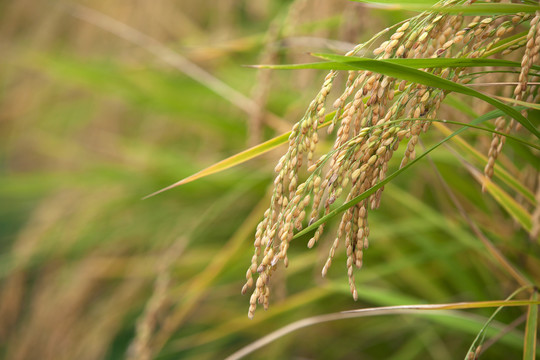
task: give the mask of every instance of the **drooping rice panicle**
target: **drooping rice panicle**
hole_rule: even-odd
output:
[[[275,169],[274,191],[270,206],[258,226],[255,237],[255,250],[242,292],[246,292],[255,285],[250,301],[248,316],[253,318],[257,303],[268,306],[269,282],[272,274],[280,262],[288,264],[287,252],[295,231],[303,228],[305,221],[311,226],[321,215],[330,213],[333,204],[345,195],[345,201],[351,200],[385,179],[389,162],[405,138],[407,141],[401,167],[415,158],[420,135],[430,129],[431,119],[435,119],[440,106],[446,95],[446,91],[368,71],[348,71],[344,89],[334,102],[335,115],[328,129],[329,134],[335,134],[335,140],[331,150],[315,161],[315,153],[319,140],[318,125],[322,123],[327,112],[326,101],[338,72],[330,71],[317,95],[300,121],[293,127],[287,152],[280,159]],[[403,23],[383,42],[372,51],[375,59],[407,58],[411,59],[453,57],[477,58],[482,56],[517,25],[531,18],[526,14],[476,17],[469,21],[462,15],[425,12]],[[368,198],[345,211],[342,215],[336,236],[330,247],[322,275],[326,275],[342,241],[347,255],[346,265],[350,289],[354,299],[358,298],[353,272],[362,266],[365,252],[369,244],[368,213],[380,206],[383,186]],[[528,97],[527,77],[532,64],[538,61],[538,13],[531,22],[516,98],[524,99]],[[470,81],[465,68],[420,69],[448,80],[464,83]],[[501,138],[497,138],[497,142],[493,144],[486,172],[491,174],[496,151],[500,151]],[[322,223],[308,242],[310,248],[316,245],[324,230]],[[372,45],[372,40],[357,47],[345,55],[352,56]],[[506,119],[496,119],[497,130],[506,126]],[[305,181],[300,180],[304,164],[309,175]],[[443,5],[469,2],[444,1]]]

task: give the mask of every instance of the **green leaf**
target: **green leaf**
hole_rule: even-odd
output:
[[[471,345],[464,360],[467,360],[470,353],[474,354],[475,349],[482,344],[486,331],[491,323],[494,319],[497,314],[505,307],[500,305],[489,318],[480,331]],[[509,301],[521,292],[531,287],[524,286],[520,288],[515,291],[509,296],[507,297],[505,301]],[[531,299],[534,300],[536,299]]]
[[[489,308],[502,306],[506,307],[523,306],[531,306],[539,303],[538,301],[524,300],[517,300],[507,301],[496,301],[464,302],[459,303],[439,304],[405,305],[377,307],[373,308],[363,308],[355,310],[321,315],[303,319],[292,323],[269,334],[228,356],[226,360],[236,360],[241,358],[287,334],[303,328],[327,322],[362,317],[399,314],[409,314],[413,312],[423,313],[430,312],[436,312],[447,310],[475,309],[482,308]]]
[[[349,56],[321,53],[312,53],[312,55],[329,61],[326,62],[299,64],[267,65],[253,65],[249,67],[282,70],[311,69],[336,70],[359,70],[356,66],[361,65],[356,62],[367,60],[372,60],[384,63],[396,64],[414,68],[435,68],[458,67],[473,67],[488,66],[511,67],[521,67],[521,63],[513,61],[500,59],[474,58],[427,58],[413,59],[401,58],[376,60],[353,56]],[[532,65],[532,69],[540,70],[540,66]]]
[[[431,11],[441,13],[472,15],[514,14],[519,12],[532,13],[538,11],[540,7],[533,5],[512,4],[490,3],[478,3],[467,5],[437,6],[438,1],[422,1],[420,0],[404,2],[391,0],[350,0],[353,1],[369,4],[375,7],[387,10],[403,10],[423,12],[424,11]]]
[[[396,64],[418,69],[419,68],[435,68],[458,67],[473,67],[488,66],[511,67],[521,67],[521,63],[519,62],[501,59],[479,58],[423,58],[415,59],[403,58],[381,59],[377,60],[354,56],[348,56],[325,53],[311,53],[311,55],[328,61],[342,63],[347,63],[353,66],[362,66],[362,62],[368,60],[377,61],[383,63]],[[532,69],[540,70],[540,66],[536,65],[532,65]],[[358,70],[353,68],[352,70]]]
[[[384,75],[402,79],[427,86],[460,93],[478,98],[496,107],[519,122],[524,127],[540,139],[540,132],[532,125],[528,119],[521,115],[521,113],[515,109],[492,97],[460,84],[444,79],[432,74],[409,67],[386,61],[362,58],[356,58],[355,61],[350,61],[349,57],[333,55],[324,55],[324,58],[332,61],[347,58],[347,64],[351,65],[357,70],[364,70],[373,71]],[[399,59],[402,61],[407,59]]]
[[[224,170],[245,162],[271,150],[287,142],[289,135],[290,137],[291,132],[289,132],[273,138],[265,142],[250,148],[216,163],[190,176],[170,185],[144,197],[143,200],[176,187]]]
[[[291,133],[290,131],[243,151],[216,163],[194,174],[177,182],[146,196],[142,199],[146,199],[176,187],[219,172],[230,168],[245,162],[270,151],[287,142]],[[334,115],[334,112],[326,115],[326,122],[318,126],[319,129],[329,126]]]
[[[531,303],[528,307],[528,313],[527,318],[525,339],[524,344],[523,360],[534,360],[536,353],[537,332],[538,310],[538,291],[536,288],[531,298]],[[532,302],[536,302],[534,304]]]

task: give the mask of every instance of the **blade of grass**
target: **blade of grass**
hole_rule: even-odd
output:
[[[436,6],[438,2],[434,1],[416,1],[412,3],[409,2],[405,3],[397,1],[387,0],[349,0],[367,4],[370,6],[393,11],[399,10],[418,11],[416,12],[430,11],[444,13],[470,15],[484,15],[507,14],[514,14],[518,12],[533,13],[540,8],[538,6],[530,5],[512,4],[490,3],[482,3],[466,5]]]
[[[253,147],[218,162],[190,176],[157,191],[142,198],[146,199],[171,189],[176,187],[196,180],[201,178],[230,168],[245,162],[270,151],[287,142],[291,132],[285,133]],[[318,129],[319,129],[329,126],[333,117],[334,113],[331,113],[326,116],[327,121],[324,123],[319,125]]]
[[[531,303],[529,306],[528,311],[525,337],[523,359],[526,360],[534,360],[536,357],[537,328],[538,316],[538,304]],[[538,289],[535,290],[531,297],[531,302],[538,302]]]
[[[488,327],[494,319],[495,317],[504,307],[501,306],[496,309],[486,322],[474,340],[470,347],[464,360],[467,360],[470,353],[474,353],[475,349],[483,343],[485,337],[485,333]],[[523,291],[531,288],[531,286],[523,286],[515,291],[505,299],[509,301]]]
[[[225,359],[228,360],[235,360],[240,359],[260,348],[287,334],[302,328],[326,322],[362,317],[386,315],[405,314],[412,314],[427,311],[455,310],[462,309],[471,309],[497,307],[502,306],[506,307],[511,306],[527,306],[540,304],[538,300],[523,300],[505,301],[500,301],[464,302],[459,303],[435,304],[390,306],[371,308],[367,308],[343,312],[317,316],[297,321],[267,335],[232,354]]]
[[[494,106],[513,118],[529,131],[540,139],[540,132],[532,125],[528,119],[523,116],[514,108],[505,104],[502,102],[471,88],[439,77],[429,73],[393,62],[363,58],[355,58],[353,61],[348,57],[336,55],[320,54],[314,54],[314,55],[330,61],[336,61],[342,65],[351,65],[347,70],[366,70],[376,72],[384,75],[409,81],[427,86],[475,97],[488,103]],[[407,59],[399,59],[402,61]],[[341,66],[338,70],[342,70]]]
[[[498,59],[476,58],[434,58],[406,59],[396,58],[394,59],[386,59],[376,60],[382,63],[396,64],[418,69],[421,68],[467,67],[494,66],[505,67],[521,67],[521,63],[513,61]],[[328,61],[324,62],[300,64],[265,65],[248,65],[248,67],[281,70],[315,69],[332,70],[358,70],[355,66],[358,61],[369,60],[374,60],[356,56],[347,56],[324,53],[311,53],[312,56],[321,58]],[[540,70],[540,66],[533,65],[532,69]]]
[[[396,58],[392,59],[386,59],[376,60],[385,63],[397,64],[414,68],[429,68],[452,67],[473,67],[488,66],[511,67],[521,67],[521,63],[513,61],[501,59],[477,58],[421,58],[417,59],[401,58]],[[346,56],[334,54],[322,53],[311,53],[311,55],[328,61],[332,61],[342,63],[349,63],[353,65],[358,61],[362,61],[367,58],[354,56]],[[540,70],[540,66],[536,65],[532,65],[532,69]]]
[[[154,196],[166,191],[201,178],[227,169],[247,161],[274,149],[287,142],[291,132],[289,132],[273,138],[267,141],[227,158],[212,165],[190,176],[168,186],[143,197],[142,199],[146,199]]]

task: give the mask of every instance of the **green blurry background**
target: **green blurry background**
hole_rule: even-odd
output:
[[[336,225],[332,223],[317,249],[307,250],[305,237],[291,244],[289,268],[274,275],[271,309],[257,312],[254,321],[247,318],[249,297],[239,294],[251,256],[254,230],[268,204],[274,164],[280,155],[280,149],[237,167],[141,201],[143,197],[249,146],[284,132],[298,120],[320,86],[325,73],[312,70],[289,72],[261,72],[241,65],[261,63],[292,63],[311,61],[307,51],[343,52],[407,15],[369,10],[355,3],[344,1],[197,0],[167,1],[86,1],[79,8],[61,1],[21,0],[0,3],[0,355],[7,359],[114,359],[128,357],[140,317],[152,296],[156,278],[170,275],[148,344],[157,359],[220,359],[266,334],[296,320],[315,315],[358,308],[390,305],[503,299],[519,287],[486,252],[448,198],[435,170],[426,160],[389,185],[384,192],[381,209],[370,213],[371,245],[357,278],[360,300],[355,303],[349,294],[344,255],[338,256],[326,280],[319,277]],[[493,309],[432,315],[399,315],[346,320],[313,326],[286,336],[256,352],[251,358],[338,359],[449,359],[462,358]],[[530,276],[539,276],[538,244],[529,241],[525,232],[481,189],[452,153],[441,148],[431,157],[473,219],[505,254]],[[525,308],[503,309],[488,334],[494,334],[520,317],[522,321],[485,352],[486,359],[505,359],[521,357]],[[526,166],[532,154],[514,152],[515,174],[535,173]],[[466,139],[480,148],[489,144],[489,137],[470,132]],[[124,38],[105,29],[116,21],[128,26]],[[172,60],[148,47],[156,41],[176,55]],[[207,72],[206,83],[199,82],[192,68],[193,63]],[[220,96],[211,87],[223,83],[243,96],[227,90]],[[442,137],[437,133],[425,136],[428,143]]]

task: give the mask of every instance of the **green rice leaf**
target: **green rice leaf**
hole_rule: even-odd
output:
[[[259,156],[272,150],[287,142],[291,132],[288,132],[271,139],[218,162],[190,176],[168,186],[146,196],[143,199],[149,198],[176,187],[225,170],[245,162]],[[329,126],[333,117],[334,112],[326,115],[326,122],[319,125],[319,129]]]
[[[358,57],[321,53],[312,53],[312,55],[329,61],[326,62],[299,64],[267,65],[252,65],[249,67],[282,70],[312,69],[333,70],[358,70],[358,62],[369,60],[377,61],[383,63],[397,64],[413,68],[434,68],[457,67],[473,67],[488,66],[511,67],[521,67],[521,63],[513,61],[500,59],[474,58],[437,58],[401,59],[401,58],[377,60]],[[532,69],[540,70],[540,66],[532,65]]]
[[[338,60],[335,62],[306,64],[296,65],[259,65],[254,67],[262,68],[283,69],[306,69],[310,68],[315,69],[354,70],[367,70],[377,72],[389,76],[449,91],[460,93],[478,98],[496,107],[516,120],[537,137],[540,138],[540,132],[532,125],[528,119],[523,116],[515,109],[494,98],[463,85],[444,79],[432,74],[407,66],[402,65],[403,63],[416,64],[423,64],[419,67],[426,67],[424,62],[414,62],[417,60],[426,60],[424,59],[406,59],[378,60],[363,58],[354,58],[336,55],[320,54],[313,54],[328,60]],[[431,59],[436,64],[438,60],[443,60],[439,65],[448,67],[450,62],[444,61],[454,59]],[[478,59],[480,61],[489,59]],[[481,62],[476,62],[477,66]],[[490,59],[490,62],[496,59]],[[411,63],[407,60],[413,60]],[[343,62],[339,61],[343,58]]]
[[[531,303],[528,308],[528,313],[527,318],[525,339],[524,344],[523,360],[534,360],[536,353],[537,332],[538,320],[538,291],[536,288],[531,298]]]
[[[417,59],[401,58],[395,58],[393,59],[382,59],[377,61],[385,63],[397,64],[414,68],[434,68],[457,67],[473,67],[488,66],[511,67],[521,67],[521,62],[500,59],[478,58],[421,58]],[[312,53],[311,55],[330,61],[342,63],[349,63],[354,66],[362,64],[356,64],[357,61],[363,61],[367,59],[362,57],[337,55],[336,54],[320,53]],[[536,65],[532,65],[533,70],[534,69],[540,70],[540,66]]]
[[[483,342],[487,330],[489,326],[492,322],[497,314],[505,307],[500,305],[489,318],[480,331],[471,345],[464,360],[468,360],[470,354],[474,354],[475,349],[477,349]],[[521,292],[525,290],[530,287],[521,287],[515,291],[509,296],[506,299],[506,301],[509,301]]]
[[[254,158],[271,150],[287,142],[289,136],[292,132],[288,132],[241,152],[218,162],[190,176],[168,186],[146,196],[143,199],[149,198],[176,187],[196,180],[221,171],[225,170]]]
[[[485,15],[508,14],[514,14],[519,12],[532,13],[539,10],[540,7],[534,5],[512,4],[490,3],[477,3],[468,5],[436,6],[437,1],[412,1],[404,2],[389,0],[350,0],[367,4],[370,6],[388,10],[403,10],[423,12],[424,11],[431,11],[441,13],[472,15]]]
[[[370,308],[365,308],[337,313],[321,315],[300,320],[287,325],[240,349],[226,358],[228,360],[235,360],[240,359],[260,348],[290,333],[300,329],[322,323],[353,318],[374,316],[417,313],[438,312],[445,314],[443,311],[448,310],[455,310],[485,308],[489,308],[502,306],[507,307],[536,305],[540,302],[532,300],[516,300],[508,301],[503,300],[499,301],[466,302],[445,304],[400,305],[396,306],[389,306]]]
[[[515,109],[492,97],[460,84],[444,79],[432,74],[395,63],[385,61],[361,58],[357,58],[353,63],[348,58],[347,63],[352,65],[358,70],[367,70],[377,72],[387,76],[398,78],[436,88],[448,91],[456,92],[475,97],[484,101],[496,107],[519,122],[520,124],[537,137],[540,138],[540,132],[532,125],[528,119],[521,115],[521,113]],[[337,60],[344,57],[333,55],[329,56],[325,55],[324,59]]]

